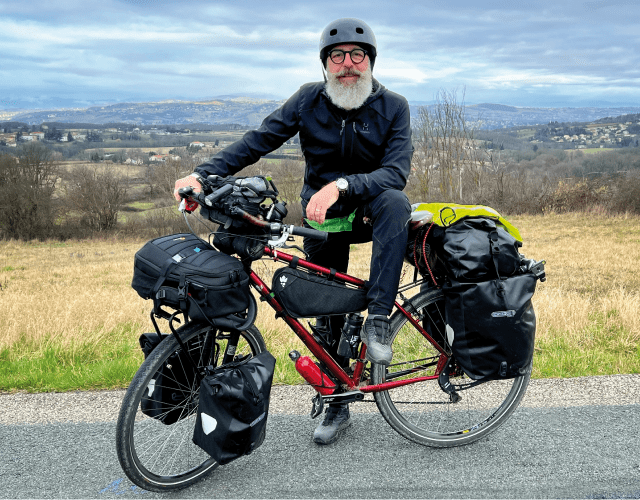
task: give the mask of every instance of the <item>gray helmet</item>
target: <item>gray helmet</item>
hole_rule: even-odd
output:
[[[330,49],[337,45],[350,43],[359,45],[367,51],[370,59],[372,70],[377,53],[377,46],[374,34],[370,27],[364,22],[358,19],[352,18],[343,18],[332,22],[323,31],[320,40],[320,56],[323,66],[326,66],[326,62]]]

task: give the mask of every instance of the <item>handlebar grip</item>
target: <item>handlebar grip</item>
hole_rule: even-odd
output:
[[[226,184],[221,187],[209,195],[204,198],[206,205],[211,206],[219,199],[233,191],[234,186],[231,184]]]
[[[194,193],[193,189],[190,185],[186,187],[180,188],[178,191],[178,195],[183,199],[185,199],[191,197]]]
[[[326,241],[328,237],[328,233],[326,232],[310,228],[296,226],[292,226],[291,234],[299,236],[307,237],[319,240]]]

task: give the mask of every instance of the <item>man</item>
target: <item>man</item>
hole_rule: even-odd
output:
[[[255,162],[262,156],[279,147],[298,132],[306,164],[304,183],[301,194],[303,210],[310,226],[323,229],[329,226],[333,229],[325,243],[305,238],[304,247],[312,262],[342,272],[347,272],[350,244],[373,241],[373,250],[371,262],[368,313],[362,332],[362,340],[367,345],[366,357],[370,362],[388,365],[392,359],[388,318],[395,300],[407,239],[410,205],[403,191],[409,174],[412,152],[409,106],[405,98],[389,91],[371,76],[378,50],[375,37],[367,24],[357,19],[345,18],[330,23],[321,34],[320,54],[326,81],[303,85],[284,105],[265,119],[258,130],[247,132],[243,138],[219,153],[189,176],[176,182],[176,199],[178,189],[187,186],[199,187],[193,176],[230,175]],[[322,445],[334,442],[342,430],[350,425],[348,404],[329,406],[324,420],[314,433],[314,441]],[[342,366],[348,366],[348,361],[337,357],[335,351],[344,317],[318,318],[317,328],[324,328],[334,340],[333,355]]]

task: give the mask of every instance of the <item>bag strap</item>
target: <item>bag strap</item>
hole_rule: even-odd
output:
[[[254,397],[254,404],[257,405],[263,402],[264,398],[257,385],[255,379],[251,375],[246,373],[239,367],[238,371],[244,378],[251,392]]]
[[[297,256],[292,256],[292,259],[290,263],[289,262],[289,267],[293,269],[296,269],[298,265],[299,257]]]
[[[330,273],[327,279],[329,280],[327,281],[334,281],[337,271],[336,269],[332,268],[330,268]]]
[[[164,263],[160,271],[159,276],[152,290],[152,297],[156,297],[155,296],[158,290],[162,284],[165,280],[167,276],[171,271],[171,270],[179,263],[172,258],[168,258]]]
[[[491,251],[492,259],[495,269],[498,280],[502,279],[499,273],[499,258],[500,254],[499,241],[499,236],[497,230],[497,228],[489,233]]]

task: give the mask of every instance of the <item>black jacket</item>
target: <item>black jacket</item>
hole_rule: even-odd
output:
[[[386,189],[404,190],[408,177],[413,150],[412,146],[409,107],[405,98],[388,90],[374,79],[373,92],[364,104],[358,109],[347,111],[333,105],[324,90],[324,82],[304,84],[284,105],[265,118],[259,129],[248,132],[239,140],[212,157],[210,161],[197,167],[196,171],[205,177],[211,174],[230,175],[257,161],[266,154],[276,149],[299,132],[301,148],[306,162],[304,184],[301,194],[302,199],[308,201],[313,194],[328,183],[340,177],[345,177],[349,184],[349,191],[329,211],[329,217],[344,215],[355,207],[373,199]]]

